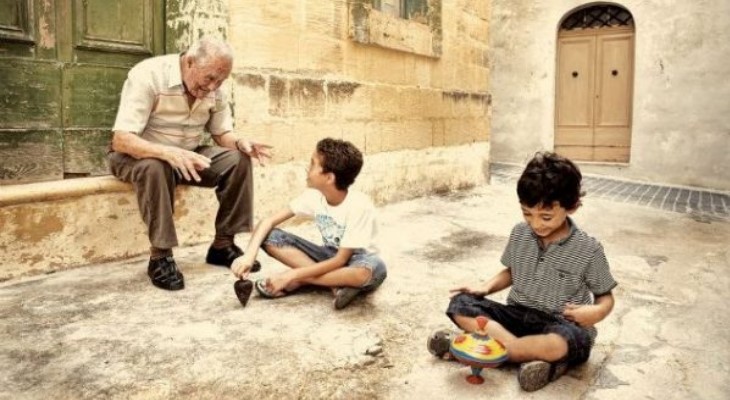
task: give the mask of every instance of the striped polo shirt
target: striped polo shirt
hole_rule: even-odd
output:
[[[594,304],[594,297],[609,293],[617,284],[612,275],[602,245],[594,238],[589,236],[577,227],[572,219],[568,218],[570,231],[567,237],[543,249],[538,238],[526,222],[519,223],[513,228],[506,248],[500,261],[511,271],[512,285],[507,300],[507,304],[518,304],[559,316],[567,303],[582,304]],[[597,334],[594,327],[587,329],[593,340]]]
[[[224,91],[220,88],[201,99],[196,98],[193,104],[189,107],[182,80],[179,54],[171,54],[146,59],[134,66],[129,72],[122,90],[119,108],[113,130],[132,132],[151,142],[192,150],[199,146],[206,130],[212,135],[220,135],[232,130],[232,116]]]

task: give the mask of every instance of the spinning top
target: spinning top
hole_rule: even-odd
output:
[[[508,356],[505,348],[499,341],[488,336],[486,332],[486,326],[488,321],[486,317],[480,316],[476,318],[478,328],[477,332],[458,334],[452,341],[450,345],[450,352],[461,363],[471,367],[472,374],[466,377],[467,382],[474,384],[481,384],[485,381],[481,374],[482,368],[493,368],[498,366],[507,360]]]
[[[252,281],[246,279],[242,279],[234,282],[234,291],[238,299],[243,307],[245,307],[252,293],[253,287],[254,286]]]

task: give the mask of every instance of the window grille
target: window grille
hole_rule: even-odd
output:
[[[596,5],[575,11],[564,20],[561,25],[561,30],[588,29],[623,26],[634,27],[633,17],[629,11],[619,6],[605,5]]]
[[[428,4],[428,0],[373,0],[373,8],[391,15],[398,18],[402,18],[428,24],[427,14],[429,9]]]

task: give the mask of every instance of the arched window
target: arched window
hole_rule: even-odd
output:
[[[561,24],[560,30],[591,29],[607,27],[616,27],[621,26],[634,27],[634,22],[631,13],[622,7],[614,5],[593,5],[576,11],[569,15]]]

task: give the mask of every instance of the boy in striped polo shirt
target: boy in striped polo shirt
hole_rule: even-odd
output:
[[[617,284],[612,276],[601,244],[577,227],[570,217],[580,206],[582,175],[573,162],[554,153],[545,152],[536,154],[526,167],[517,184],[517,192],[525,221],[516,225],[512,231],[501,261],[505,268],[485,283],[451,289],[454,294],[446,313],[456,325],[468,332],[477,330],[476,317],[482,315],[488,318],[487,333],[504,344],[508,351],[510,361],[521,363],[518,380],[522,390],[531,391],[539,389],[561,376],[567,368],[587,361],[597,333],[594,325],[604,319],[611,311],[614,305],[612,290]],[[435,356],[446,357],[451,333],[445,330],[433,334],[429,339],[429,349]],[[506,305],[484,298],[511,286]]]

